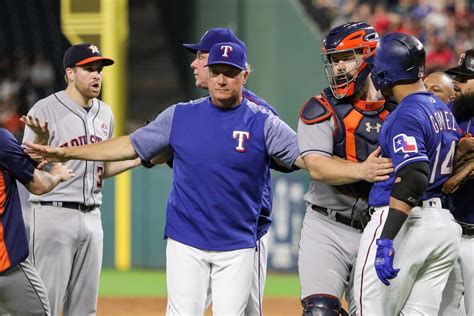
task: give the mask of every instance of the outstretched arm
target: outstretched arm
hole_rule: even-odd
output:
[[[105,167],[104,178],[107,178],[112,177],[130,169],[134,168],[141,165],[141,161],[140,158],[138,158],[131,160],[120,161],[106,162]]]
[[[82,146],[68,147],[54,147],[41,145],[25,142],[26,150],[27,153],[33,155],[38,155],[51,162],[61,162],[69,160],[111,161],[119,161],[133,159],[137,158],[138,156],[133,147],[129,136],[127,135],[96,143]]]
[[[347,161],[340,159],[331,157],[327,157],[317,154],[308,154],[303,159],[312,179],[325,182],[331,185],[339,185],[357,182],[357,181],[364,180],[370,182],[382,181],[388,179],[389,175],[394,170],[390,159],[379,157],[381,151],[380,147],[373,151],[364,162],[360,163]]]

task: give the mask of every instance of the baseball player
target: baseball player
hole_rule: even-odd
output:
[[[307,207],[301,234],[298,265],[303,309],[303,315],[335,315],[346,314],[340,304],[345,291],[347,300],[351,303],[351,272],[354,265],[362,229],[368,218],[367,196],[370,182],[384,180],[393,169],[389,159],[378,157],[381,149],[377,149],[378,134],[381,125],[390,108],[384,99],[380,99],[368,76],[369,71],[365,60],[374,54],[379,37],[373,27],[363,22],[350,22],[333,28],[326,36],[322,46],[322,53],[330,86],[322,91],[321,95],[310,98],[301,109],[298,133],[299,150],[309,171],[312,180],[304,197]],[[350,304],[350,308],[354,309],[354,304]]]
[[[462,228],[462,237],[460,253],[455,266],[451,273],[444,291],[439,315],[459,315],[461,310],[465,307],[465,315],[474,315],[474,211],[473,207],[474,203],[474,180],[470,179],[451,195],[453,200],[453,206],[451,210],[455,218]],[[469,49],[461,55],[458,66],[446,70],[446,73],[453,76],[453,81],[456,93],[455,99],[449,104],[457,121],[459,122],[459,126],[466,137],[471,137],[474,132],[474,49]],[[464,292],[464,306],[459,305]]]
[[[95,315],[97,302],[99,278],[102,260],[103,234],[99,207],[102,202],[101,192],[103,179],[140,164],[136,161],[110,163],[98,162],[70,161],[66,165],[75,172],[76,177],[61,184],[49,193],[42,196],[32,194],[30,198],[32,205],[32,215],[30,233],[30,257],[44,282],[48,293],[52,315],[58,315],[61,303],[63,306],[62,315]],[[37,102],[24,119],[27,125],[25,129],[24,141],[63,147],[70,147],[103,141],[112,137],[114,125],[113,115],[109,106],[97,98],[101,89],[102,80],[101,73],[104,66],[112,65],[114,60],[102,56],[96,46],[87,43],[72,46],[65,52],[63,63],[66,74],[67,88]]]
[[[268,231],[272,220],[270,216],[272,205],[272,183],[270,170],[268,170],[267,178],[262,197],[262,207],[258,221],[257,232],[257,250],[258,254],[255,257],[254,276],[248,304],[245,311],[245,315],[262,315],[263,294],[266,276],[268,252]],[[246,45],[229,28],[210,28],[203,36],[198,44],[184,44],[182,45],[197,56],[190,65],[194,72],[196,87],[208,90],[208,85],[209,73],[206,67],[208,61],[209,51],[212,46],[220,42],[232,42],[238,44],[246,51]],[[255,104],[263,107],[278,116],[277,111],[264,100],[249,90],[244,86],[242,90],[243,97],[251,101],[249,104]],[[277,170],[285,172],[290,172],[294,170],[290,169],[286,169],[273,160],[270,167]],[[250,72],[248,63],[246,69]]]
[[[412,36],[400,33],[389,33],[380,38],[371,67],[371,75],[374,86],[386,96],[392,96],[399,104],[387,118],[380,131],[379,140],[383,156],[391,158],[395,169],[388,180],[375,183],[370,192],[369,203],[373,208],[371,220],[362,235],[355,271],[354,291],[359,315],[437,315],[441,301],[441,294],[458,255],[461,238],[461,229],[448,209],[447,200],[440,187],[451,173],[453,155],[459,138],[458,126],[454,117],[444,102],[426,90],[421,79],[424,73],[425,51],[420,41]]]
[[[445,103],[448,104],[453,98],[455,93],[454,89],[454,85],[450,76],[443,72],[434,72],[425,77],[423,81],[426,90],[432,93]]]
[[[167,259],[168,315],[202,315],[205,309],[207,292],[210,284],[212,288],[213,313],[219,315],[243,315],[247,304],[253,277],[253,269],[256,244],[257,220],[261,209],[262,197],[271,157],[275,156],[288,168],[295,164],[300,167],[305,167],[298,155],[296,135],[289,126],[268,111],[259,106],[250,104],[242,95],[243,84],[247,78],[245,50],[234,42],[217,43],[210,49],[208,61],[209,77],[208,85],[210,96],[189,102],[176,104],[163,111],[154,121],[130,135],[82,147],[56,148],[26,143],[30,152],[44,155],[48,160],[81,159],[104,161],[135,158],[138,154],[143,160],[149,160],[161,151],[169,147],[173,149],[173,186],[168,201],[165,234],[167,241]]]
[[[42,281],[32,264],[28,259],[28,243],[20,202],[16,180],[20,181],[31,193],[42,194],[49,192],[58,184],[69,179],[73,176],[72,170],[68,169],[60,164],[54,164],[49,171],[36,170],[36,164],[29,156],[25,154],[13,135],[5,129],[0,129],[0,259],[0,314],[7,313],[15,315],[50,315],[49,303],[47,293]]]

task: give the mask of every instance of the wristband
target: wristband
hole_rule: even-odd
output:
[[[394,208],[390,208],[389,211],[385,224],[380,237],[382,239],[388,239],[393,240],[400,230],[403,224],[407,218],[408,216],[407,214],[399,210]]]

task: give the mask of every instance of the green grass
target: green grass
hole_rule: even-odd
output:
[[[111,269],[103,269],[101,275],[99,295],[104,296],[166,296],[166,279],[164,271],[150,270],[134,270],[122,272]],[[264,296],[290,296],[299,297],[299,283],[297,275],[291,274],[268,274]]]

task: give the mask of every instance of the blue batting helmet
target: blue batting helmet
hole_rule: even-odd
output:
[[[415,81],[423,77],[425,64],[425,51],[423,45],[418,39],[413,36],[401,33],[389,33],[381,37],[377,46],[375,56],[368,61],[371,65],[371,78],[376,89],[382,90],[397,83]]]
[[[376,46],[378,42],[378,34],[372,26],[364,22],[349,22],[338,26],[329,31],[324,38],[321,51],[324,63],[324,68],[334,96],[339,99],[344,97],[348,97],[358,92],[368,75],[370,70],[366,67],[366,59],[374,55]],[[341,60],[348,65],[352,61],[356,62],[351,69],[340,67]]]

